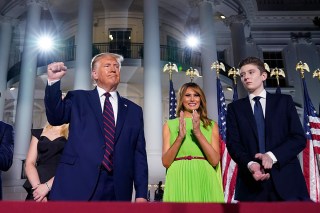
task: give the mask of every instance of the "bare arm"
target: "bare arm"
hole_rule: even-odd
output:
[[[168,169],[174,160],[179,150],[186,133],[186,124],[184,119],[183,112],[180,112],[179,127],[179,133],[175,141],[171,147],[170,146],[170,132],[167,123],[163,125],[163,141],[162,156],[162,160],[163,166]]]
[[[36,137],[32,136],[32,137],[26,160],[25,165],[25,171],[28,179],[33,188],[37,187],[38,184],[40,184],[40,181],[38,173],[36,167],[36,161],[38,156],[37,149],[38,140]]]

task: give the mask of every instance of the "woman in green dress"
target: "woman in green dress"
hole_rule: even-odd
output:
[[[162,163],[167,170],[163,201],[166,202],[224,202],[220,163],[220,154],[218,125],[213,121],[207,117],[206,99],[202,89],[196,84],[191,82],[183,85],[179,91],[179,97],[177,109],[177,118],[166,122],[163,127],[163,146]]]

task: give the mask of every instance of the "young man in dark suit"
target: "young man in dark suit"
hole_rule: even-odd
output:
[[[65,75],[67,68],[62,61],[48,65],[48,83],[45,93],[46,114],[50,125],[60,125],[64,123],[70,123],[68,141],[65,146],[55,177],[49,199],[54,200],[103,201],[131,201],[134,184],[136,202],[146,202],[148,187],[148,169],[144,134],[143,115],[141,107],[125,98],[120,96],[116,90],[120,80],[120,70],[123,56],[111,53],[104,53],[94,56],[91,65],[91,76],[97,85],[95,89],[88,91],[80,90],[70,91],[62,101],[60,86],[60,79]]]
[[[2,200],[2,186],[1,175],[1,171],[7,171],[11,167],[13,159],[14,139],[13,133],[14,134],[12,126],[1,121],[0,122],[0,200]]]
[[[263,63],[260,59],[253,57],[249,57],[240,62],[239,66],[241,79],[243,85],[248,92],[248,96],[232,103],[228,105],[227,118],[227,147],[230,154],[233,159],[238,165],[238,172],[236,186],[235,199],[241,201],[286,201],[309,200],[309,196],[299,161],[297,155],[306,147],[306,139],[293,101],[291,96],[282,94],[268,94],[264,88],[264,82],[267,78],[267,74]]]

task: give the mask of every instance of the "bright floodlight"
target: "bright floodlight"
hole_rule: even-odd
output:
[[[43,36],[39,38],[38,43],[37,45],[40,50],[46,52],[47,52],[53,49],[53,39],[51,37],[47,36]]]
[[[197,37],[193,36],[189,36],[186,41],[188,46],[192,48],[197,47],[199,43],[199,41]]]

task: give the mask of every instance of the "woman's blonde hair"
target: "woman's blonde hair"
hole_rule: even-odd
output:
[[[196,111],[198,112],[200,116],[200,120],[203,122],[203,126],[206,128],[207,126],[211,126],[211,119],[208,118],[207,110],[206,99],[205,95],[203,91],[200,87],[200,86],[195,83],[192,82],[186,83],[180,87],[178,94],[178,101],[176,113],[177,117],[179,117],[180,111],[184,111],[186,110],[183,105],[183,99],[185,95],[187,89],[190,88],[194,90],[198,95],[199,93],[200,101],[200,105],[198,110]]]
[[[68,139],[69,131],[69,124],[64,124],[60,126],[60,136],[64,136],[67,140]],[[52,128],[53,126],[51,124],[47,123],[47,125],[43,128],[47,130],[48,130]]]

